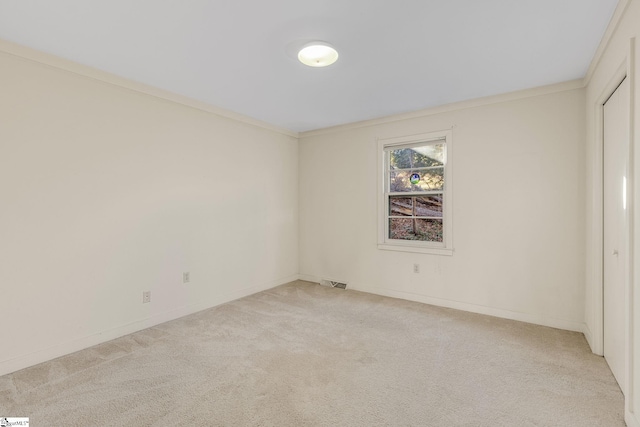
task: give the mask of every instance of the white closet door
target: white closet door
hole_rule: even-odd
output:
[[[628,254],[627,244],[628,240],[626,224],[626,181],[628,148],[629,92],[628,80],[626,78],[604,105],[604,162],[603,166],[604,186],[604,225],[603,247],[604,285],[604,356],[623,392],[626,393],[625,354],[625,316],[627,303],[625,289],[627,267],[626,262]]]

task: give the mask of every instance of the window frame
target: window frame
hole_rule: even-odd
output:
[[[452,132],[450,129],[407,136],[381,139],[377,139],[378,157],[378,241],[377,248],[383,250],[387,250],[442,255],[453,255],[452,199]],[[394,239],[389,238],[389,200],[391,196],[400,194],[388,191],[389,187],[388,178],[390,148],[420,144],[431,144],[445,143],[444,165],[444,184],[442,192],[443,200],[443,211],[442,215],[443,227],[443,242],[436,242]],[[413,192],[405,192],[406,196],[417,195]],[[428,195],[430,192],[420,193],[420,195]]]

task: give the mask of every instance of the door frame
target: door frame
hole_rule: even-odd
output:
[[[634,197],[635,193],[634,154],[633,142],[634,138],[635,50],[635,40],[631,38],[628,53],[597,99],[595,105],[595,128],[596,134],[592,168],[593,174],[591,184],[592,192],[592,203],[591,207],[593,218],[591,226],[592,245],[588,261],[592,266],[592,295],[593,331],[585,331],[591,333],[590,340],[593,353],[603,356],[604,352],[604,291],[603,244],[604,220],[603,187],[604,171],[603,165],[604,153],[604,105],[625,78],[629,80],[629,121],[626,168],[627,172],[627,212],[624,225],[627,237],[626,248],[626,270],[623,275],[626,303],[624,308],[625,312],[625,368],[624,373],[626,386],[625,395],[625,410],[633,412],[632,404],[634,392],[633,375],[633,319],[634,241],[633,237],[634,227]]]

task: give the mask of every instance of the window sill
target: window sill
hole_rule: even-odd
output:
[[[437,248],[427,247],[407,246],[403,245],[383,244],[377,244],[378,249],[383,250],[395,251],[417,253],[437,255],[449,256],[453,255],[454,250],[449,248]]]

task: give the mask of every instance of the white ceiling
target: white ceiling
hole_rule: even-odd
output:
[[[0,38],[33,48],[249,116],[294,131],[311,130],[584,77],[618,0],[179,0],[0,0]],[[322,40],[332,43],[340,53],[338,63],[319,70],[297,63],[295,49],[309,40]]]

